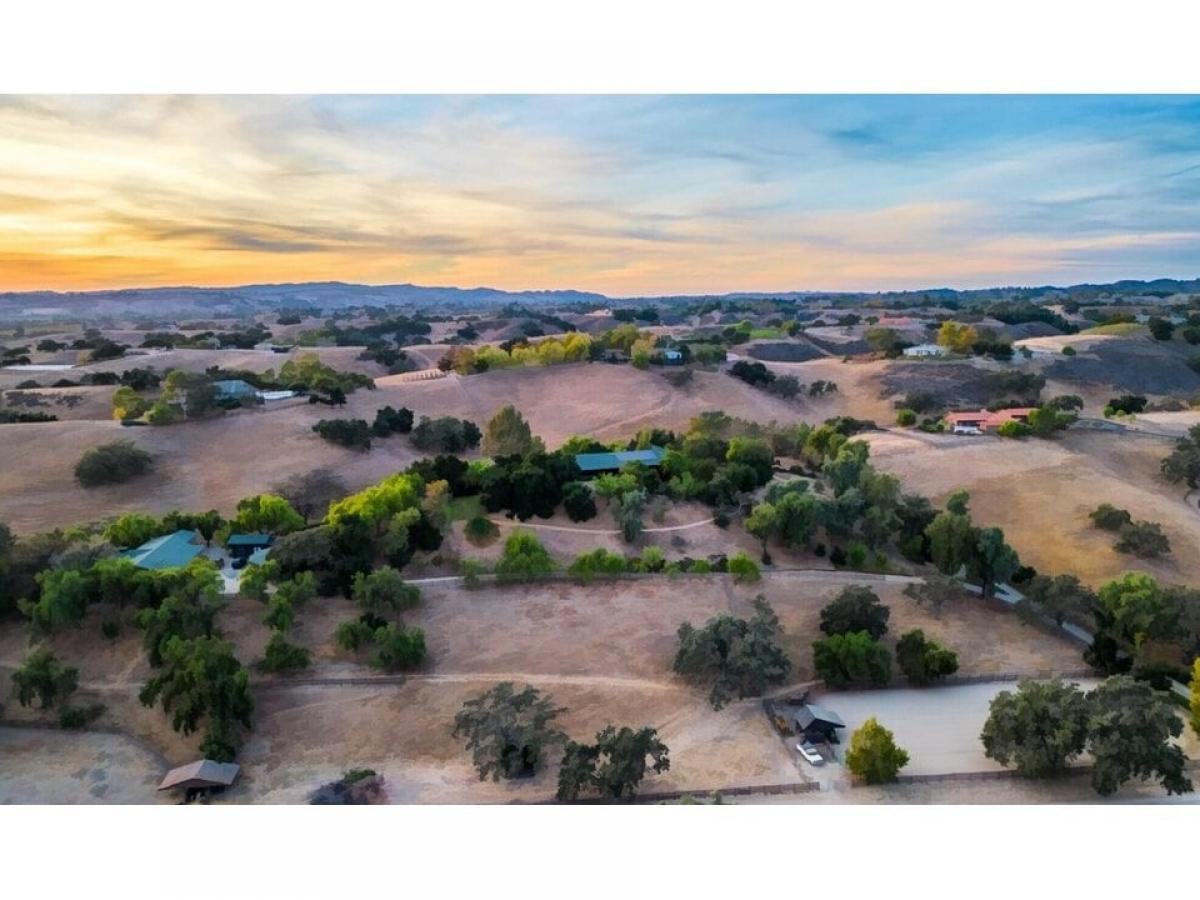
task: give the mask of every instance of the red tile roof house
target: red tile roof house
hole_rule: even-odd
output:
[[[1026,422],[1033,408],[1021,407],[994,411],[982,410],[975,412],[955,412],[945,415],[945,422],[953,433],[966,434],[995,430],[1008,421]]]

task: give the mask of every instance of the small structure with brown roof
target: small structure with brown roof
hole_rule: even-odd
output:
[[[222,763],[207,759],[202,759],[186,765],[175,768],[168,772],[160,784],[157,790],[182,789],[189,792],[206,789],[224,788],[233,784],[240,771],[240,766],[234,763]]]

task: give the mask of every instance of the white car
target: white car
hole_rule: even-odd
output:
[[[818,766],[823,765],[824,760],[817,750],[810,745],[805,743],[797,743],[796,748],[808,763],[814,766]]]

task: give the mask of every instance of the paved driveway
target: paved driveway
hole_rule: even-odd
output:
[[[842,761],[852,732],[871,716],[894,733],[897,744],[909,752],[910,761],[902,773],[908,775],[917,775],[988,771],[1003,768],[985,756],[979,735],[988,715],[990,700],[1003,690],[1015,690],[1017,683],[1009,681],[929,688],[824,693],[816,702],[841,716],[847,726],[837,749],[837,758]],[[1089,690],[1094,684],[1081,682],[1082,687]]]

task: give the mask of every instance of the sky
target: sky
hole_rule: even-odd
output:
[[[614,296],[801,290],[861,290],[1073,283],[1200,275],[1200,97],[813,96],[619,96],[618,97],[248,96],[0,97],[0,290],[60,290],[315,281],[591,290]]]

